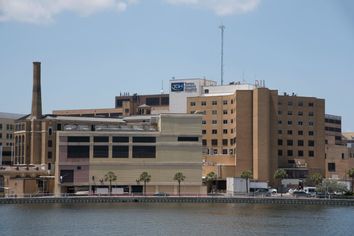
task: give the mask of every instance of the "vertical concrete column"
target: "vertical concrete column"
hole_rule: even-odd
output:
[[[41,63],[39,62],[33,62],[33,83],[32,102],[32,106],[31,117],[36,119],[40,119],[42,116],[42,111],[41,92]]]

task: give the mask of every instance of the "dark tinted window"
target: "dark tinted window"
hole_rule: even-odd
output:
[[[67,156],[69,158],[89,158],[89,146],[82,146],[74,145],[70,145],[69,147],[68,145]]]
[[[158,97],[153,97],[149,98],[146,98],[146,105],[152,106],[153,105],[160,105],[160,98]]]
[[[115,158],[128,158],[129,156],[129,146],[113,146],[112,149],[112,157]]]
[[[199,138],[197,137],[187,137],[179,136],[178,139],[178,141],[191,142],[198,142],[199,140]]]
[[[138,143],[155,143],[156,141],[156,137],[133,137],[133,142]]]
[[[116,102],[116,108],[121,107],[122,107],[124,101],[129,101],[129,99],[117,99]]]
[[[94,142],[109,142],[109,137],[105,136],[95,136],[94,138]]]
[[[336,170],[336,168],[335,163],[328,163],[328,171],[331,172],[335,172]]]
[[[135,158],[156,158],[156,147],[154,146],[133,146],[133,150],[132,157]]]
[[[162,97],[161,100],[161,105],[169,105],[169,97]]]
[[[113,137],[113,142],[117,142],[128,143],[129,141],[129,137]]]
[[[74,182],[74,171],[72,170],[61,170],[60,173],[60,182],[63,183],[70,183]]]
[[[93,157],[98,158],[108,158],[108,146],[94,146],[94,152]]]
[[[90,142],[90,137],[84,136],[69,136],[68,138],[68,142]]]

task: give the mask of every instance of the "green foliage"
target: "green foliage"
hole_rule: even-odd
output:
[[[248,179],[252,179],[253,178],[253,174],[251,170],[245,170],[247,171],[243,171],[241,174],[241,178]]]
[[[207,187],[207,191],[208,193],[212,191],[212,187],[213,181],[215,181],[217,178],[217,176],[215,172],[210,172],[206,175],[205,179]]]
[[[306,181],[306,185],[312,186],[316,186],[323,182],[323,176],[319,173],[315,173],[311,174],[311,175],[307,177]]]
[[[111,171],[110,171],[104,176],[104,180],[107,181],[109,181],[109,192],[111,195],[112,191],[112,182],[117,180],[117,177],[115,173]]]
[[[136,181],[138,182],[143,181],[144,183],[144,195],[146,195],[146,185],[149,181],[150,183],[151,177],[152,176],[147,173],[149,172],[142,172],[138,180]]]
[[[182,172],[177,172],[174,176],[174,177],[173,179],[178,182],[178,194],[180,197],[180,186],[181,182],[182,182],[184,181],[186,177],[184,176]]]
[[[283,169],[277,169],[274,174],[274,179],[279,179],[281,180],[287,177],[287,174],[285,170]]]
[[[321,184],[317,186],[316,191],[319,192],[326,193],[343,192],[347,192],[347,189],[345,185],[337,182],[336,180],[325,179]]]
[[[354,178],[354,168],[352,168],[348,170],[348,176],[352,178]]]

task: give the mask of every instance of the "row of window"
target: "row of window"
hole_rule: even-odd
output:
[[[304,115],[303,111],[298,111],[297,115],[299,116],[303,116]],[[310,111],[309,113],[308,111],[308,116],[312,117],[314,116],[314,112]],[[293,111],[289,111],[288,110],[287,115],[291,116],[293,115]],[[280,109],[278,112],[278,115],[282,115],[283,113]]]
[[[211,124],[216,125],[218,122],[218,120],[213,120],[212,119]],[[223,119],[223,124],[228,124],[229,122],[229,121],[225,119],[224,121]],[[203,125],[207,124],[207,121],[206,120],[202,120],[202,124],[205,124]],[[232,125],[234,123],[234,119],[231,119],[230,122]]]
[[[140,136],[142,137],[136,136],[138,137],[132,137],[132,142],[135,143],[156,143],[156,137],[144,136]],[[67,140],[69,142],[81,142],[85,143],[90,142],[90,137],[88,136],[69,136]],[[129,138],[127,135],[126,137],[122,136],[115,136],[117,137],[112,137],[112,142],[116,143],[118,142],[123,143],[127,143],[129,142]],[[94,136],[93,138],[95,143],[108,143],[109,141],[109,137],[107,136]]]
[[[314,131],[308,131],[308,135],[310,136],[314,136]],[[300,130],[296,133],[299,135],[303,135],[305,133],[301,130]],[[287,130],[287,134],[290,135],[294,134],[293,133],[293,131],[291,130]],[[278,130],[278,134],[283,134],[283,130]]]
[[[223,134],[228,134],[230,130],[231,135],[232,134],[235,132],[235,129],[231,129],[229,130],[227,129],[223,129]],[[218,130],[216,129],[212,129],[211,135],[212,134],[218,134]],[[203,135],[207,134],[207,130],[203,129],[202,132]]]
[[[232,138],[234,139],[222,139],[222,145],[224,146],[228,146],[229,144],[232,145],[236,144],[236,138]],[[218,146],[218,139],[212,139],[211,142],[211,146]],[[208,146],[208,141],[205,139],[202,140],[202,145],[204,146]]]
[[[300,101],[296,104],[300,107],[303,107],[304,106],[304,102],[302,101]],[[314,107],[314,103],[313,102],[309,102],[307,103],[308,107]],[[294,106],[294,102],[292,101],[288,101],[287,105],[290,106]],[[279,106],[283,105],[283,103],[279,101],[278,104]]]
[[[134,145],[136,146],[132,146],[132,158],[156,158],[156,146],[140,146]],[[86,145],[85,146],[73,145],[69,145],[67,149],[67,158],[89,158],[90,154],[90,146]],[[112,158],[129,158],[129,146],[112,146]],[[109,146],[96,146],[96,144],[93,148],[93,158],[109,158]]]
[[[315,141],[313,140],[308,140],[308,146],[313,147],[315,146]],[[294,145],[294,141],[292,140],[286,140],[287,147],[288,146],[292,146]],[[298,140],[297,145],[298,146],[304,146],[304,140]],[[281,146],[283,145],[283,141],[282,139],[278,139],[278,145]]]
[[[207,101],[201,101],[200,105],[202,106],[206,106],[207,105]],[[212,105],[216,105],[219,103],[215,100],[214,100],[212,101],[211,102]],[[223,100],[223,105],[228,105],[228,100]],[[190,106],[196,106],[196,102],[190,102]],[[230,104],[233,104],[234,102],[233,98],[231,101],[230,99]]]
[[[6,124],[6,130],[9,131],[13,130],[13,125],[11,124]],[[0,130],[4,129],[3,128],[3,124],[0,124]]]
[[[219,153],[218,149],[213,149],[214,148],[210,149],[205,149],[203,150],[203,154],[214,155],[215,155],[219,154]],[[221,154],[227,155],[228,154],[232,155],[233,154],[235,153],[235,149],[222,149],[220,153]]]
[[[293,150],[287,150],[287,156],[289,157],[293,157],[294,155],[294,154]],[[302,150],[298,150],[297,152],[297,156],[299,157],[303,157],[304,155],[304,151]],[[308,152],[308,156],[310,157],[314,157],[315,153],[313,150],[309,150]],[[283,156],[283,150],[278,150],[278,156],[281,157]]]
[[[314,122],[313,121],[309,121],[308,124],[308,126],[314,126]],[[301,126],[305,124],[304,123],[303,121],[298,121],[297,124]],[[289,125],[293,125],[293,121],[292,120],[288,120],[287,123]],[[280,125],[284,123],[283,122],[282,120],[278,120],[278,124]]]
[[[341,134],[341,128],[329,127],[325,127],[326,132],[327,131],[336,132],[340,132]]]
[[[218,114],[218,110],[211,110],[211,115],[216,115]],[[202,114],[205,115],[210,111],[205,111],[205,110],[203,111],[198,111],[198,114]],[[223,115],[227,115],[229,114],[229,110],[223,110]],[[196,112],[195,110],[191,110],[190,113],[191,114],[195,114]],[[234,114],[234,109],[231,109],[230,112],[230,114]]]

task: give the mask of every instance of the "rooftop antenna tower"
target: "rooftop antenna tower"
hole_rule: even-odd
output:
[[[224,40],[224,33],[225,27],[222,23],[219,27],[221,30],[221,85],[223,85],[224,68],[223,58],[224,54],[223,56],[224,52],[223,54]]]

